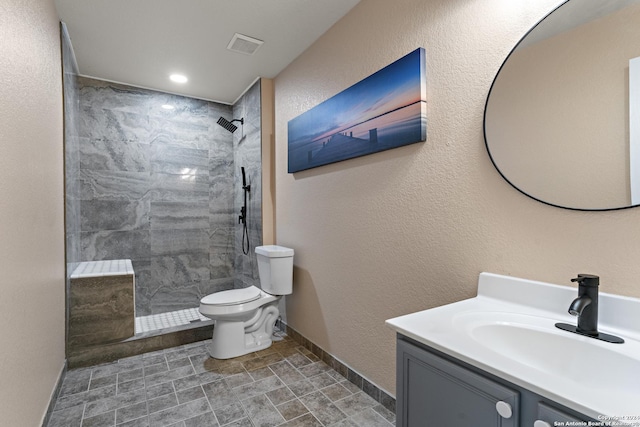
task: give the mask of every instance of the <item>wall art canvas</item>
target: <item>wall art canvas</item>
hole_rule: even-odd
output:
[[[361,81],[288,122],[288,172],[293,173],[328,164],[426,140],[426,81],[425,52],[423,48],[419,48]]]

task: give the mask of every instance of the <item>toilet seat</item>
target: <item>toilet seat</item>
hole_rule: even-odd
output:
[[[255,286],[251,286],[247,288],[223,291],[208,295],[201,299],[199,309],[200,313],[207,317],[218,316],[244,317],[253,310],[280,299],[280,296],[274,296],[264,292]]]
[[[201,304],[219,306],[227,306],[247,303],[259,299],[261,295],[261,290],[255,286],[251,286],[246,288],[229,290],[213,293],[201,299]]]

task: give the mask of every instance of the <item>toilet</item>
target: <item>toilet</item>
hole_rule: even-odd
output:
[[[217,359],[229,359],[267,348],[272,344],[272,335],[275,323],[279,316],[278,303],[282,296],[292,294],[293,262],[294,249],[274,245],[255,247],[257,258],[261,289],[255,286],[218,292],[208,295],[201,299],[199,310],[203,315],[215,321],[212,342],[208,349],[210,356]]]

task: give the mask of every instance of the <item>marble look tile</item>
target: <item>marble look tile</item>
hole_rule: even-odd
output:
[[[209,247],[209,237],[207,229],[171,229],[167,230],[151,230],[151,254],[155,256],[176,255],[181,255],[191,253],[208,253]]]
[[[82,104],[81,109],[81,113],[79,123],[79,136],[94,140],[107,140],[125,142],[134,142],[149,143],[154,130],[153,125],[148,116],[142,112],[135,112],[103,108],[95,105]]]
[[[152,149],[151,165],[153,173],[163,173],[179,175],[186,179],[196,175],[209,175],[209,151],[207,150],[184,147],[165,144],[153,144]]]
[[[285,420],[291,420],[300,416],[308,412],[308,410],[299,400],[295,399],[279,405],[276,407]]]
[[[146,387],[146,391],[147,399],[150,400],[167,394],[174,393],[174,388],[171,381],[167,381],[159,384]],[[184,379],[179,379],[173,382],[175,383]]]
[[[133,275],[125,275],[123,276],[105,276],[71,279],[69,299],[69,315],[67,341],[69,352],[73,353],[77,347],[84,347],[118,341],[131,337],[135,334],[134,281]],[[101,386],[110,384],[106,384],[103,379]],[[113,377],[113,385],[117,379]],[[92,384],[98,379],[94,378]]]
[[[209,266],[210,278],[212,282],[206,286],[213,291],[203,293],[206,295],[213,292],[216,289],[224,290],[228,281],[225,282],[226,279],[233,279],[234,273],[234,268],[233,253],[220,253],[210,249],[209,256]],[[231,280],[231,288],[233,288],[233,280]]]
[[[183,253],[171,256],[153,256],[151,260],[151,278],[159,286],[177,289],[191,285],[195,282],[199,282],[209,279],[209,254],[205,251],[195,252]],[[163,248],[168,251],[172,250],[179,253],[180,249],[172,248]],[[193,239],[187,237],[185,245],[190,241],[197,241],[197,237]],[[172,232],[169,236],[176,235]],[[152,237],[155,233],[156,232],[152,232]]]
[[[155,230],[160,229],[208,229],[210,224],[209,213],[209,202],[151,202],[150,207],[150,220],[151,229]]]
[[[269,391],[270,392],[265,393],[271,402],[276,406],[288,401],[295,399],[297,397],[286,387],[282,387],[277,389]]]
[[[342,399],[351,395],[352,393],[340,384],[336,383],[321,389],[322,392],[333,402]]]
[[[333,425],[330,427],[361,427],[361,426],[351,419],[344,419]]]
[[[210,102],[206,101],[182,96],[159,92],[150,91],[150,96],[149,111],[149,115],[163,120],[192,123],[209,124],[213,122],[209,107]],[[164,104],[169,104],[175,108],[168,110],[161,107]]]
[[[275,375],[268,367],[264,367],[259,369],[253,370],[249,372],[250,376],[256,381],[267,377]]]
[[[144,390],[136,390],[93,402],[86,404],[84,417],[90,417],[109,411],[133,405],[144,401],[146,397]]]
[[[92,379],[90,383],[89,390],[97,389],[98,388],[102,387],[115,385],[117,382],[117,374],[113,374],[113,375],[103,377],[93,378]]]
[[[264,379],[247,384],[236,387],[232,390],[238,395],[244,396],[247,398],[262,394],[280,387],[284,385],[277,377],[269,377]]]
[[[117,388],[117,393],[119,394],[134,390],[136,390],[144,388],[144,379],[142,378],[138,378],[136,379],[120,383],[118,383]]]
[[[286,384],[291,384],[296,383],[304,379],[305,377],[299,373],[300,372],[286,361],[282,361],[277,363],[270,365],[271,370]]]
[[[80,165],[81,169],[96,170],[121,171],[140,172],[151,172],[151,149],[150,144],[130,141],[126,142],[118,140],[95,139],[83,138],[80,147]]]
[[[360,427],[392,427],[393,425],[372,409],[370,408],[357,413],[349,418],[353,421]]]
[[[148,104],[153,101],[153,95],[160,93],[157,92],[116,83],[84,77],[78,77],[78,85],[81,95],[80,101],[82,105],[102,109],[107,109],[143,113],[148,114]]]
[[[174,369],[166,372],[162,372],[150,375],[145,377],[145,383],[146,387],[157,385],[166,382],[176,380],[182,378],[187,377],[194,374],[193,368],[191,366],[187,366]]]
[[[210,153],[208,165],[209,167],[210,182],[218,188],[231,188],[234,182],[234,169],[233,148],[232,144],[227,144],[229,145],[217,146]],[[228,191],[227,193],[230,199],[233,200],[233,191]],[[222,194],[219,190],[216,194]]]
[[[72,407],[53,412],[49,421],[48,427],[80,427],[83,415],[84,406],[82,405]]]
[[[158,412],[149,415],[150,424],[157,427],[168,426],[177,422],[186,420],[196,415],[202,414],[210,411],[207,399],[203,398],[183,404]]]
[[[178,401],[180,404],[206,397],[201,386],[197,386],[183,390],[177,391],[176,393]]]
[[[125,230],[148,229],[150,225],[149,214],[149,200],[130,201],[126,200],[80,200],[81,218],[81,231],[85,232],[89,231],[114,230],[124,231]]]
[[[337,382],[330,376],[324,373],[321,374],[317,375],[309,378],[309,380],[315,387],[319,389],[324,389],[322,388],[327,387]]]
[[[213,411],[214,409],[233,404],[237,399],[234,393],[230,387],[228,387],[224,381],[218,381],[205,384],[202,387]]]
[[[227,117],[232,115],[232,106],[226,104],[212,103],[214,102],[208,104],[208,114],[217,122],[218,118],[221,116]],[[219,126],[215,126],[220,129],[221,133],[223,131],[228,134],[230,133]]]
[[[227,405],[219,407],[213,410],[216,417],[221,425],[225,425],[230,423],[241,419],[246,417],[246,414],[242,404],[239,402],[234,402],[234,403]]]
[[[212,217],[212,223],[221,223],[230,226],[235,226],[238,222],[238,216],[241,210],[235,206],[231,192],[234,187],[234,183],[232,178],[220,177],[211,177],[209,187],[209,212]]]
[[[62,396],[88,391],[91,378],[91,370],[71,370],[67,372],[67,373],[63,381],[60,392],[61,397]]]
[[[281,425],[283,427],[323,427],[323,424],[316,418],[310,413],[301,416],[297,418],[291,420]],[[332,427],[337,425],[335,423]]]
[[[103,170],[98,171],[83,169],[80,172],[80,196],[82,200],[120,200],[137,201],[143,199],[149,192],[152,185],[150,172],[108,171]]]
[[[193,174],[178,175],[163,173],[154,173],[151,178],[152,182],[151,189],[151,201],[158,201],[189,202],[209,202],[209,175]]]
[[[325,396],[321,392],[317,391],[301,397],[300,400],[306,407],[310,409],[316,418],[325,425],[330,425],[346,418],[346,415],[334,404]]]
[[[114,362],[106,363],[93,367],[92,372],[92,378],[94,379],[121,373],[128,372],[138,369],[142,368],[142,362],[139,360],[131,360],[133,361],[121,362]]]
[[[363,391],[350,396],[336,402],[335,401],[335,405],[342,410],[345,414],[349,415],[353,415],[366,409],[372,408],[378,404],[374,399],[367,395]]]
[[[395,425],[396,421],[396,417],[395,413],[391,411],[381,404],[380,405],[376,405],[373,409],[375,411],[380,415],[386,420],[393,425]]]
[[[143,401],[138,403],[120,408],[115,411],[116,415],[115,417],[117,425],[122,423],[144,417],[147,415],[147,401]]]
[[[278,425],[285,421],[285,420],[275,407],[263,393],[259,395],[243,400],[242,403],[249,415],[255,427],[269,427]]]
[[[149,422],[148,417],[144,417],[126,422],[119,425],[117,426],[120,427],[149,427]]]
[[[109,231],[87,232],[81,233],[81,242],[82,252],[86,258],[94,260],[121,259],[144,260],[148,260],[151,252],[151,234],[150,230],[130,230],[126,231]]]
[[[150,119],[151,129],[150,136],[152,145],[161,145],[165,144],[180,145],[187,148],[204,149],[208,149],[212,138],[210,131],[211,123],[202,123],[168,120],[154,116],[153,115]]]
[[[147,401],[148,409],[148,413],[151,414],[176,406],[180,403],[184,403],[187,401],[179,402],[177,398],[176,393],[169,393]],[[194,399],[190,399],[186,401],[196,400]],[[202,394],[201,398],[205,396]]]
[[[128,371],[118,373],[118,385],[125,383],[130,381],[139,379],[143,377],[143,372],[144,368],[135,368],[137,369],[132,369]]]
[[[107,412],[102,414],[87,418],[82,419],[82,427],[107,427],[114,426],[116,421],[114,420],[116,419],[115,415],[116,411],[115,410]]]
[[[212,412],[206,412],[200,415],[184,420],[185,427],[218,427],[219,425],[217,420]]]

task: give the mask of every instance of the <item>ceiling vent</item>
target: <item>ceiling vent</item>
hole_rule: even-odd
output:
[[[259,48],[264,42],[258,39],[253,38],[248,36],[237,33],[235,33],[233,37],[229,43],[226,49],[236,52],[249,55],[253,55]]]

